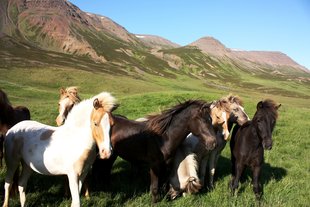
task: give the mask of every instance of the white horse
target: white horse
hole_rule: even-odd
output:
[[[5,139],[5,159],[7,166],[7,172],[4,185],[5,191],[4,206],[8,206],[9,200],[9,193],[13,180],[13,176],[20,163],[22,164],[22,171],[18,183],[21,207],[25,205],[26,197],[25,193],[28,180],[33,171],[46,175],[68,175],[69,183],[72,199],[71,206],[80,206],[80,192],[83,181],[96,157],[96,143],[99,150],[99,155],[101,159],[109,158],[111,154],[110,132],[110,128],[113,121],[109,115],[115,105],[115,98],[105,91],[90,99],[85,100],[76,105],[69,114],[64,125],[57,127],[48,126],[34,121],[23,121],[11,128],[8,132]]]

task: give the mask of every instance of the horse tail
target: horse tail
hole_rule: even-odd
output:
[[[189,177],[186,184],[185,188],[185,192],[189,194],[197,193],[202,187],[202,186],[199,179],[195,177]]]

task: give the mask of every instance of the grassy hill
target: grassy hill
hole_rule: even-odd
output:
[[[21,45],[5,50],[1,47],[0,52],[2,63],[0,70],[0,86],[8,95],[13,105],[24,105],[30,108],[32,119],[54,126],[57,113],[58,92],[60,87],[75,85],[80,87],[80,94],[82,98],[88,98],[102,91],[109,91],[116,97],[121,105],[115,113],[121,114],[133,119],[157,112],[175,104],[180,100],[199,98],[210,100],[217,99],[230,93],[237,94],[244,100],[246,110],[251,118],[255,111],[256,103],[264,98],[271,98],[282,104],[280,115],[274,134],[274,147],[270,152],[266,152],[266,163],[263,168],[264,196],[260,206],[307,206],[309,202],[308,193],[310,189],[309,180],[309,155],[308,151],[310,115],[309,100],[310,88],[307,82],[289,81],[282,79],[263,78],[264,76],[252,75],[237,68],[231,68],[222,62],[217,62],[210,59],[210,63],[215,68],[223,68],[222,72],[212,68],[217,77],[192,75],[191,69],[180,71],[169,71],[169,77],[154,73],[140,72],[121,69],[112,64],[97,64],[87,58],[80,57],[53,52],[46,52],[39,49],[27,50],[27,46]],[[113,167],[112,186],[92,192],[90,201],[82,198],[83,206],[151,206],[151,197],[148,191],[149,187],[149,180],[147,172],[137,179],[130,178],[131,174],[130,165],[119,158]],[[252,206],[260,205],[255,201],[248,172],[246,178],[242,184],[237,197],[229,195],[228,183],[230,179],[230,162],[229,147],[226,147],[219,162],[216,179],[216,188],[211,192],[204,191],[200,194],[183,198],[170,202],[163,200],[158,206]],[[28,206],[65,206],[70,205],[70,198],[63,197],[63,179],[55,177],[47,177],[34,174],[31,178],[27,195]],[[4,185],[5,168],[0,170],[0,186]],[[12,200],[12,206],[19,206],[18,196]],[[199,62],[199,52],[196,59],[186,60]],[[0,197],[3,198],[3,188],[0,188]]]

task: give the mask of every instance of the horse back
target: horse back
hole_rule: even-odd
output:
[[[26,120],[30,120],[31,116],[30,118],[30,112],[28,108],[24,106],[18,106],[14,108],[14,120],[15,124],[21,121]]]

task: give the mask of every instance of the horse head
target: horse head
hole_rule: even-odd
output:
[[[243,107],[243,105],[241,99],[237,96],[230,95],[225,99],[227,99],[229,106],[230,109],[229,122],[236,123],[241,126],[245,123],[250,120]]]
[[[65,121],[66,118],[68,114],[71,110],[75,104],[79,103],[81,100],[78,95],[77,87],[69,87],[65,89],[61,88],[60,91],[60,99],[58,103],[58,106],[59,114],[56,119],[56,122],[58,126],[62,125]]]
[[[254,116],[253,121],[254,125],[256,128],[257,133],[259,137],[262,141],[263,148],[269,150],[272,148],[272,132],[275,126],[278,115],[277,111],[281,104],[277,105],[276,105],[274,101],[268,99],[264,101],[260,101],[257,105],[257,110]]]
[[[193,110],[194,115],[188,120],[189,124],[189,129],[193,135],[194,134],[197,137],[201,138],[204,140],[206,147],[207,150],[211,150],[215,148],[216,144],[216,136],[212,123],[212,119],[210,115],[211,113],[211,103],[207,103],[201,101],[202,103],[198,109],[197,110]]]
[[[112,149],[110,137],[110,129],[112,125],[113,127],[113,119],[111,113],[112,111],[116,109],[117,105],[113,102],[115,102],[115,98],[108,93],[105,92],[100,94],[96,97],[95,98],[93,102],[93,107],[94,107],[91,114],[91,125],[92,135],[98,147],[99,151],[99,155],[101,159],[105,159],[109,158],[112,152]]]
[[[228,123],[229,113],[229,109],[224,102],[220,100],[220,101],[213,102],[211,106],[211,112],[212,124],[216,131],[221,133],[226,141],[229,136]]]

